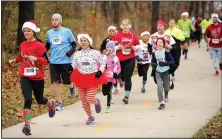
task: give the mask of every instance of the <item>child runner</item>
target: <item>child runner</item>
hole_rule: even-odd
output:
[[[220,70],[222,70],[222,23],[220,23],[220,21],[218,17],[218,14],[214,13],[213,13],[211,17],[212,19],[212,24],[208,26],[205,33],[208,38],[210,56],[212,60],[213,66],[215,69],[215,76],[219,76],[218,63],[219,63]]]
[[[142,79],[142,86],[141,91],[142,93],[146,92],[145,87],[147,80],[147,75],[149,67],[151,60],[151,56],[148,51],[148,43],[150,35],[151,34],[147,31],[144,31],[140,34],[141,40],[138,41],[140,42],[139,49],[137,51],[137,60],[136,58],[137,62],[138,74],[140,77],[144,77]]]
[[[167,42],[165,46],[164,47],[168,52],[170,48],[171,49],[172,49],[172,45],[174,48],[175,46],[173,46],[176,43],[172,36],[168,33],[165,31],[166,25],[166,23],[162,20],[158,20],[156,25],[157,27],[157,32],[151,35],[150,39],[149,40],[148,49],[151,56],[153,52],[154,54],[155,52],[156,51],[158,47],[156,46],[156,42],[158,38],[164,38],[165,42]],[[151,77],[152,75],[155,83],[156,83],[155,69],[153,69],[151,73]],[[174,85],[172,80],[172,90],[174,86]],[[169,71],[173,71],[175,70],[171,70]],[[166,100],[169,98],[165,98]],[[166,97],[168,97],[167,95]]]
[[[88,120],[86,122],[87,125],[93,124],[94,120],[95,120],[93,116],[91,111],[90,104],[95,104],[95,109],[98,114],[101,110],[100,100],[95,97],[97,90],[98,86],[108,82],[108,76],[104,72],[106,65],[105,61],[103,60],[101,55],[99,51],[95,50],[92,46],[93,41],[92,40],[92,39],[88,33],[80,33],[82,34],[78,34],[77,39],[78,37],[78,42],[80,45],[80,49],[77,51],[75,53],[72,64],[74,70],[73,71],[71,75],[71,80],[75,85],[78,89],[80,98],[81,99],[83,108],[88,116]],[[99,69],[98,67],[99,64]]]
[[[164,88],[165,96],[168,96],[168,93],[170,89],[169,87],[170,85],[170,81],[169,66],[174,64],[174,60],[169,52],[167,52],[164,48],[165,44],[165,40],[162,38],[158,38],[156,44],[158,48],[158,50],[153,54],[152,59],[152,63],[153,69],[154,67],[156,71],[155,73],[157,84],[157,92],[160,105],[158,109],[160,110],[164,108],[165,108],[165,103],[163,99],[163,90]]]
[[[125,19],[121,22],[120,28],[121,26],[122,31],[119,31],[112,39],[112,40],[117,41],[118,45],[116,46],[117,54],[118,58],[120,59],[121,71],[121,77],[123,82],[124,80],[125,84],[125,97],[123,98],[123,102],[126,104],[128,104],[130,94],[132,86],[132,82],[131,80],[135,65],[135,50],[136,52],[135,46],[138,45],[139,45],[139,41],[136,35],[130,31],[132,26],[131,20]]]
[[[121,71],[119,58],[116,56],[116,52],[115,47],[116,45],[114,41],[108,41],[106,45],[106,53],[103,57],[103,58],[106,62],[107,66],[107,69],[110,74],[110,76],[108,84],[103,84],[102,87],[102,92],[104,96],[107,96],[107,108],[105,112],[107,113],[111,113],[112,111],[110,106],[112,97],[112,88],[114,83],[115,85],[117,79],[120,72]]]
[[[108,34],[109,36],[103,40],[103,41],[100,48],[100,52],[104,54],[106,53],[106,46],[107,42],[111,40],[114,35],[116,35],[117,31],[116,27],[114,26],[109,26],[108,29]],[[124,85],[124,82],[121,80],[119,75],[118,74],[118,79],[117,79],[115,84],[114,85],[115,90],[114,91],[113,93],[114,95],[119,94],[118,85],[118,81],[120,84],[121,89]]]
[[[33,90],[34,94],[36,100],[38,104],[42,104],[48,107],[48,109],[49,117],[52,118],[55,114],[55,102],[52,98],[50,101],[47,97],[43,97],[44,89],[44,69],[43,67],[49,63],[45,47],[37,37],[35,33],[40,32],[40,31],[39,27],[38,29],[34,20],[30,20],[32,21],[25,22],[22,27],[22,30],[26,39],[27,40],[20,44],[19,51],[19,55],[14,59],[9,60],[9,63],[20,62],[21,64],[19,70],[20,82],[22,93],[24,97],[24,108],[23,113],[24,125],[22,131],[25,135],[31,135],[31,129],[30,124],[32,109],[31,111],[32,103],[32,92]]]

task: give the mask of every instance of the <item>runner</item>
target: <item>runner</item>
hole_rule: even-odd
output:
[[[212,19],[212,24],[208,26],[205,33],[208,38],[210,56],[212,60],[213,66],[215,69],[215,76],[219,76],[218,63],[219,63],[220,70],[222,70],[222,24],[218,17],[218,14],[214,13],[213,13],[211,17]]]
[[[168,33],[172,36],[176,43],[174,44],[172,50],[171,48],[170,53],[174,59],[175,60],[175,64],[178,70],[180,64],[181,50],[180,43],[185,40],[185,38],[182,31],[179,29],[175,27],[175,19],[171,18],[173,19],[170,19],[169,24],[169,28],[165,31]],[[175,71],[172,71],[172,79],[174,82],[175,78]]]
[[[124,80],[125,84],[125,96],[123,100],[124,103],[128,105],[130,93],[131,92],[132,84],[131,78],[134,70],[135,64],[135,50],[136,52],[135,46],[138,45],[139,45],[139,41],[136,35],[130,31],[132,26],[131,20],[125,19],[121,22],[120,28],[121,26],[122,31],[119,31],[112,39],[113,41],[117,41],[117,45],[118,43],[117,47],[116,45],[117,55],[120,60],[121,68],[121,77],[123,82]]]
[[[106,43],[111,40],[114,35],[116,35],[117,31],[116,27],[114,26],[109,26],[108,29],[108,34],[109,36],[103,40],[103,41],[100,48],[100,52],[104,54],[105,54],[106,50]],[[118,83],[119,81],[121,89],[124,85],[124,82],[122,81],[121,80],[119,76],[118,75],[118,79],[117,79],[115,84],[114,85],[114,89],[115,87],[113,94],[115,95],[119,94]]]
[[[172,45],[174,45],[176,43],[172,36],[169,33],[165,32],[166,24],[163,20],[158,20],[157,23],[157,29],[158,31],[156,33],[152,34],[149,40],[148,49],[151,56],[153,52],[154,54],[157,49],[156,42],[158,38],[164,38],[166,43],[166,45],[164,46],[167,51],[169,51],[169,49],[172,49]],[[152,70],[152,72],[151,76],[153,76],[154,80],[155,84],[156,83],[155,74],[155,70]]]
[[[101,55],[99,51],[95,50],[92,46],[93,41],[92,40],[92,39],[88,33],[80,33],[82,34],[78,34],[77,39],[78,37],[78,42],[80,45],[80,49],[77,51],[75,53],[72,64],[74,70],[73,71],[71,75],[71,80],[75,85],[78,89],[79,94],[82,104],[83,108],[88,116],[88,120],[86,122],[87,125],[93,124],[95,119],[92,115],[90,104],[95,104],[95,109],[97,114],[98,113],[100,112],[102,108],[100,104],[100,100],[95,97],[97,90],[98,86],[104,84],[108,83],[108,76],[104,72],[106,65],[105,61],[103,60]]]
[[[72,55],[75,51],[76,47],[76,43],[73,35],[70,29],[66,28],[61,25],[62,23],[62,17],[61,15],[56,13],[55,15],[54,13],[51,19],[53,28],[46,32],[46,47],[48,52],[49,48],[51,50],[50,63],[50,72],[52,87],[54,92],[55,92],[58,103],[56,107],[57,112],[58,111],[65,109],[64,108],[62,101],[61,92],[61,86],[60,84],[62,83],[67,86],[69,86],[71,96],[75,98],[76,94],[75,87],[71,84],[70,79],[70,73],[72,70],[71,61],[72,63]]]
[[[191,28],[190,31],[190,38],[189,45],[194,47],[197,46],[196,40],[197,40],[195,32],[195,29],[194,32]],[[195,26],[196,20],[196,18],[195,17],[191,17],[192,25]],[[189,17],[188,19],[190,19]]]
[[[177,24],[179,28],[180,29],[181,29],[185,37],[185,42],[184,40],[181,44],[182,50],[183,48],[183,53],[185,60],[187,59],[188,51],[189,44],[190,34],[191,30],[194,31],[194,26],[192,24],[191,20],[188,19],[188,14],[189,16],[188,12],[183,12],[181,15],[182,18],[180,20],[179,19]]]
[[[165,44],[166,44],[164,39],[162,38],[157,38],[156,44],[158,48],[157,48],[158,50],[153,53],[152,58],[152,66],[155,70],[155,74],[157,83],[157,92],[160,105],[158,109],[161,110],[164,108],[165,108],[165,103],[163,99],[163,88],[165,93],[165,98],[168,98],[168,93],[170,89],[170,76],[169,71],[170,67],[169,66],[174,64],[174,62],[173,58],[170,53],[165,50],[164,48]]]
[[[200,16],[197,16],[197,19],[195,23],[195,34],[198,44],[199,49],[201,46],[200,45],[202,33],[201,24],[200,26],[201,22],[202,21]]]
[[[142,79],[142,85],[141,92],[144,93],[146,92],[145,86],[147,81],[147,75],[150,63],[151,63],[151,58],[152,58],[148,51],[148,43],[150,35],[151,34],[147,31],[142,31],[140,35],[141,39],[142,40],[139,40],[140,43],[139,48],[137,52],[137,60],[136,58],[137,62],[138,74],[140,77],[144,77]]]
[[[48,107],[48,113],[50,118],[52,118],[55,114],[55,102],[53,99],[49,100],[48,98],[43,96],[44,90],[44,66],[48,65],[49,62],[48,59],[45,47],[44,46],[41,42],[36,35],[36,33],[40,32],[40,31],[39,27],[38,29],[34,20],[30,20],[32,21],[25,22],[22,27],[22,30],[26,39],[27,40],[20,44],[19,51],[19,55],[15,58],[17,59],[11,59],[9,60],[9,64],[11,64],[17,62],[21,63],[19,70],[20,82],[22,93],[24,98],[24,102],[23,119],[25,124],[24,125],[22,131],[25,135],[31,135],[31,129],[30,124],[32,109],[32,92],[33,90],[34,94],[36,100],[38,104],[42,104]]]
[[[121,69],[120,66],[120,62],[117,56],[116,57],[116,52],[115,47],[116,45],[114,41],[110,41],[106,43],[106,54],[104,54],[103,59],[104,60],[106,61],[108,72],[109,70],[110,76],[108,84],[103,84],[102,87],[102,92],[104,96],[107,96],[107,107],[105,112],[107,113],[111,113],[112,111],[110,106],[111,104],[112,96],[112,92],[113,84],[115,84],[119,74],[120,74]]]
[[[202,29],[202,31],[203,37],[207,45],[207,51],[209,51],[209,48],[206,34],[205,33],[207,27],[211,24],[211,19],[210,21],[209,15],[206,15],[206,18],[202,20],[200,25]]]

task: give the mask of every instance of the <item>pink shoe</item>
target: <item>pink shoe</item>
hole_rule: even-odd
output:
[[[144,87],[142,87],[141,90],[142,93],[145,93],[146,92]]]
[[[123,88],[125,84],[124,82],[121,82],[120,85],[121,88]]]
[[[219,76],[219,72],[217,70],[214,75],[215,76]]]
[[[119,94],[119,90],[117,90],[112,93],[115,95]]]

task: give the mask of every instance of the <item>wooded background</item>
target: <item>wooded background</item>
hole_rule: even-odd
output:
[[[163,2],[154,1],[152,2],[143,2],[137,1],[133,2],[127,1],[129,2],[114,2],[116,1],[108,2],[74,2],[33,2],[35,1],[29,2],[23,1],[17,2],[5,1],[1,1],[2,23],[2,62],[8,61],[9,57],[13,54],[17,53],[19,44],[24,40],[24,36],[21,30],[23,23],[31,19],[35,19],[39,28],[40,26],[41,32],[38,36],[44,41],[46,35],[46,31],[51,28],[51,18],[52,14],[56,13],[60,13],[63,18],[63,26],[70,28],[75,36],[80,32],[84,31],[91,32],[94,43],[94,47],[99,48],[102,41],[107,35],[107,28],[111,25],[116,25],[118,28],[120,21],[126,18],[131,20],[133,24],[132,31],[139,35],[141,30],[144,29],[154,32],[156,31],[155,25],[157,20],[160,19],[167,21],[171,18],[179,19],[182,11],[187,10],[191,16],[199,15],[203,17],[206,15],[210,16],[212,12],[217,12],[221,14],[222,12],[221,8],[222,2],[193,1],[191,2],[169,2],[171,1]]]
[[[61,2],[33,2],[19,1],[21,2],[13,1],[1,1],[1,12],[2,16],[1,20],[2,42],[1,44],[2,54],[2,127],[5,128],[18,123],[22,122],[23,98],[20,87],[20,80],[18,73],[19,64],[11,65],[7,64],[8,59],[13,57],[18,51],[19,45],[24,38],[21,28],[24,22],[34,18],[37,22],[37,26],[41,28],[41,32],[37,35],[45,42],[46,33],[51,27],[51,16],[55,13],[60,13],[63,18],[63,26],[70,28],[75,36],[82,31],[86,31],[91,32],[94,43],[94,47],[98,49],[101,45],[102,41],[107,35],[107,28],[111,25],[119,26],[119,24],[123,19],[128,18],[133,22],[132,31],[139,36],[142,29],[148,30],[152,32],[156,31],[156,20],[161,19],[167,21],[171,18],[179,19],[182,11],[187,10],[191,16],[201,15],[202,17],[206,15],[211,15],[212,12],[222,13],[221,8],[221,2],[198,2],[200,1],[192,2],[159,2],[155,1],[151,2],[141,2],[137,1],[133,2]],[[45,84],[44,95],[50,98],[54,98],[55,96],[52,90],[50,78],[49,67],[45,66]],[[62,92],[63,102],[65,106],[73,103],[78,100],[77,96],[74,100],[70,95],[68,88],[64,87]],[[33,101],[32,107],[33,111],[32,116],[34,117],[47,112],[47,109]]]

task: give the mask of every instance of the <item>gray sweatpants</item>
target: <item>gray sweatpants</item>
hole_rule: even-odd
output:
[[[163,102],[163,90],[164,88],[164,92],[168,94],[168,93],[170,89],[170,76],[169,71],[166,71],[161,73],[156,71],[155,76],[156,74],[157,88],[157,92],[158,98],[160,103]]]
[[[211,60],[212,58],[213,67],[218,67],[218,64],[222,62],[222,48],[216,48],[210,47],[209,49]]]

